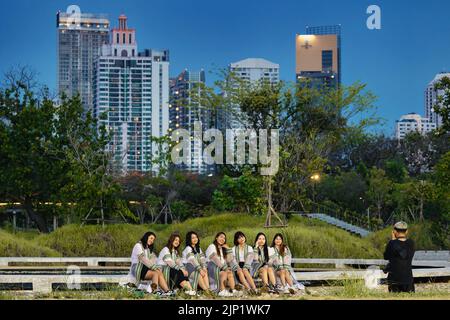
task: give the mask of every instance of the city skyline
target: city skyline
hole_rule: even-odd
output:
[[[130,1],[125,4],[106,1],[64,1],[40,3],[28,0],[1,4],[3,11],[10,12],[0,23],[3,30],[7,30],[4,41],[8,42],[8,50],[2,50],[0,54],[2,61],[0,72],[5,72],[9,67],[19,64],[32,66],[40,75],[39,80],[56,92],[56,78],[55,15],[58,10],[64,11],[71,4],[78,4],[83,12],[108,14],[111,21],[124,12],[134,22],[142,47],[167,48],[171,53],[171,77],[175,76],[186,68],[193,70],[205,69],[207,73],[215,68],[226,68],[231,62],[251,57],[263,58],[280,64],[280,79],[295,82],[295,34],[303,34],[306,26],[341,24],[345,38],[342,56],[343,84],[348,85],[359,80],[378,96],[378,115],[386,119],[386,126],[377,128],[389,135],[393,133],[394,123],[401,115],[414,112],[424,115],[424,89],[437,73],[450,69],[450,42],[446,40],[450,27],[444,23],[446,8],[450,8],[450,4],[442,1],[433,1],[436,5],[421,3],[412,8],[406,0],[393,2],[377,1],[382,11],[382,30],[369,30],[366,26],[368,0],[350,4],[344,8],[329,0],[316,5],[305,2],[284,1],[280,3],[265,1],[238,4],[232,1],[226,7],[204,1],[188,4],[180,2],[150,4],[142,1]],[[46,37],[25,37],[31,30]],[[207,85],[216,79],[208,74]],[[20,15],[21,23],[13,25]],[[433,33],[433,40],[428,36]]]

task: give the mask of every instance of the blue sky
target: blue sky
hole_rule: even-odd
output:
[[[387,120],[385,127],[379,129],[388,134],[393,133],[394,121],[402,114],[410,112],[424,113],[424,88],[437,72],[450,69],[450,27],[449,20],[450,4],[448,0],[409,1],[403,0],[339,0],[304,1],[300,0],[229,0],[225,1],[187,0],[158,1],[148,0],[103,0],[53,1],[20,0],[10,1],[0,0],[0,10],[2,17],[0,21],[1,38],[0,45],[0,73],[15,64],[30,65],[39,72],[39,80],[54,89],[56,85],[56,30],[55,15],[58,10],[65,11],[70,4],[77,4],[85,12],[108,14],[113,26],[117,25],[118,14],[125,13],[129,19],[129,26],[137,29],[137,40],[140,48],[166,48],[170,50],[172,77],[186,68],[194,70],[202,68],[208,71],[216,67],[225,67],[231,62],[250,57],[261,57],[280,64],[282,80],[295,80],[295,33],[304,33],[306,25],[342,24],[343,37],[342,60],[343,82],[347,85],[359,80],[367,84],[368,88],[378,96],[379,115]],[[372,4],[380,5],[382,12],[382,30],[369,30],[366,26],[366,8]]]

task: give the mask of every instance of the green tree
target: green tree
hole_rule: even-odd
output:
[[[245,171],[242,175],[236,178],[233,178],[225,175],[213,195],[213,200],[212,204],[217,210],[224,211],[245,212],[255,214],[261,214],[264,210],[266,208],[264,198],[262,179],[254,175],[249,171]]]
[[[67,202],[76,203],[76,210],[82,217],[84,221],[93,220],[101,221],[103,226],[107,217],[111,217],[118,212],[127,212],[114,209],[123,207],[118,198],[120,191],[120,185],[113,179],[120,174],[113,151],[107,148],[111,138],[105,127],[99,125],[90,112],[84,113],[79,96],[68,99],[63,96],[55,114],[55,135],[60,143],[51,145],[47,148],[56,155],[62,153],[69,165],[66,176],[70,182],[61,188],[60,195]],[[124,216],[120,217],[125,220]]]
[[[373,167],[369,173],[369,185],[367,195],[369,199],[375,206],[377,211],[378,219],[382,219],[383,208],[388,204],[391,199],[391,195],[394,186],[392,181],[388,178],[387,178],[384,170]]]
[[[391,160],[387,160],[385,163],[385,171],[388,178],[397,183],[401,183],[405,181],[405,180],[408,176],[408,172],[406,168],[406,167],[401,160],[397,159],[393,159]]]
[[[65,172],[68,165],[66,159],[48,152],[46,145],[54,143],[56,139],[54,133],[54,116],[56,108],[52,101],[45,95],[41,101],[37,99],[29,87],[30,77],[26,70],[22,70],[22,76],[9,78],[9,87],[0,89],[0,195],[7,200],[21,203],[30,218],[37,226],[41,232],[48,232],[45,212],[38,212],[40,204],[57,200],[60,188],[67,183]],[[28,75],[23,79],[23,74]]]
[[[441,94],[438,95],[438,103],[433,106],[434,112],[440,116],[442,120],[442,124],[440,128],[436,129],[439,134],[444,134],[450,132],[450,77],[443,77],[435,86],[435,90],[440,92]]]

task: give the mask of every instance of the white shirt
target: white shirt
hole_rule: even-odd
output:
[[[214,244],[210,244],[212,245],[209,245],[206,251],[205,255],[208,262],[210,261],[209,256],[215,253],[217,254],[216,246]],[[220,249],[220,254],[219,256],[222,263],[223,264],[225,264],[226,263],[225,259],[223,255],[223,251],[221,250]]]
[[[166,265],[165,261],[163,260],[164,256],[168,254],[172,256],[173,258],[173,256],[169,250],[169,248],[168,247],[164,247],[161,251],[158,258],[158,265],[164,266],[165,265]],[[177,262],[175,261],[174,261],[175,263]]]
[[[144,253],[144,249],[143,246],[139,241],[138,244],[137,242],[133,248],[131,256],[131,263],[133,264],[137,264],[139,261],[139,256],[143,254]]]

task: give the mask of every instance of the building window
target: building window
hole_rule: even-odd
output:
[[[332,71],[333,63],[333,51],[331,50],[323,50],[322,53],[322,70],[325,71]]]
[[[132,42],[132,34],[129,34],[129,44],[133,43]]]
[[[116,42],[118,45],[119,41],[119,34],[117,34],[116,37]]]
[[[128,55],[127,50],[122,50],[121,55],[123,57],[127,57]]]
[[[124,32],[123,37],[123,44],[127,43],[126,42],[126,36]]]

